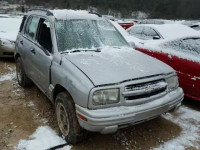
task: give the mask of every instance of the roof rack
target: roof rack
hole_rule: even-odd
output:
[[[30,11],[42,11],[46,12],[46,15],[51,16],[53,16],[53,14],[50,10],[41,8],[34,8],[29,10]]]

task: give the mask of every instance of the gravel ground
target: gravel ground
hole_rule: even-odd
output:
[[[192,150],[196,150],[200,149],[200,103],[185,98],[183,105],[176,113],[163,115],[162,117],[140,124],[123,129],[114,134],[104,135],[96,133],[90,133],[89,138],[86,140],[76,145],[73,145],[71,149],[75,150],[102,149],[136,150],[161,149],[165,150],[172,149],[180,150],[185,149]],[[33,134],[39,126],[48,126],[56,132],[58,131],[54,111],[54,107],[36,86],[25,89],[21,88],[17,83],[15,75],[15,64],[13,59],[0,59],[0,131],[0,149],[3,150],[15,149],[21,139],[30,139],[29,136]]]

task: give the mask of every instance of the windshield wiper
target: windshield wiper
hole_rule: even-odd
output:
[[[61,54],[66,53],[71,53],[84,52],[92,52],[90,51],[95,52],[101,52],[101,49],[99,48],[92,50],[83,50],[81,49],[80,51],[80,49],[68,51],[65,51],[61,52]]]

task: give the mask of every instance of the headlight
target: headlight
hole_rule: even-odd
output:
[[[103,105],[117,103],[119,102],[119,89],[107,89],[105,90],[101,90],[95,91],[92,98],[93,100],[93,104],[96,105]]]
[[[179,85],[178,78],[177,76],[171,76],[173,77],[166,78],[166,81],[168,85],[168,89],[170,90],[174,90],[174,89],[178,88]]]

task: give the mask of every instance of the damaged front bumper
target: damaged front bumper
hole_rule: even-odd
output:
[[[83,120],[79,118],[78,119],[80,126],[87,130],[94,132],[99,132],[103,134],[106,134],[115,132],[120,128],[122,128],[136,124],[152,119],[159,116],[164,113],[177,109],[181,104],[182,101],[184,97],[183,90],[180,88],[175,89],[177,90],[172,91],[164,96],[147,103],[139,105],[131,106],[122,106],[107,108],[92,110],[76,105],[76,111],[77,115],[80,115],[87,119]]]

